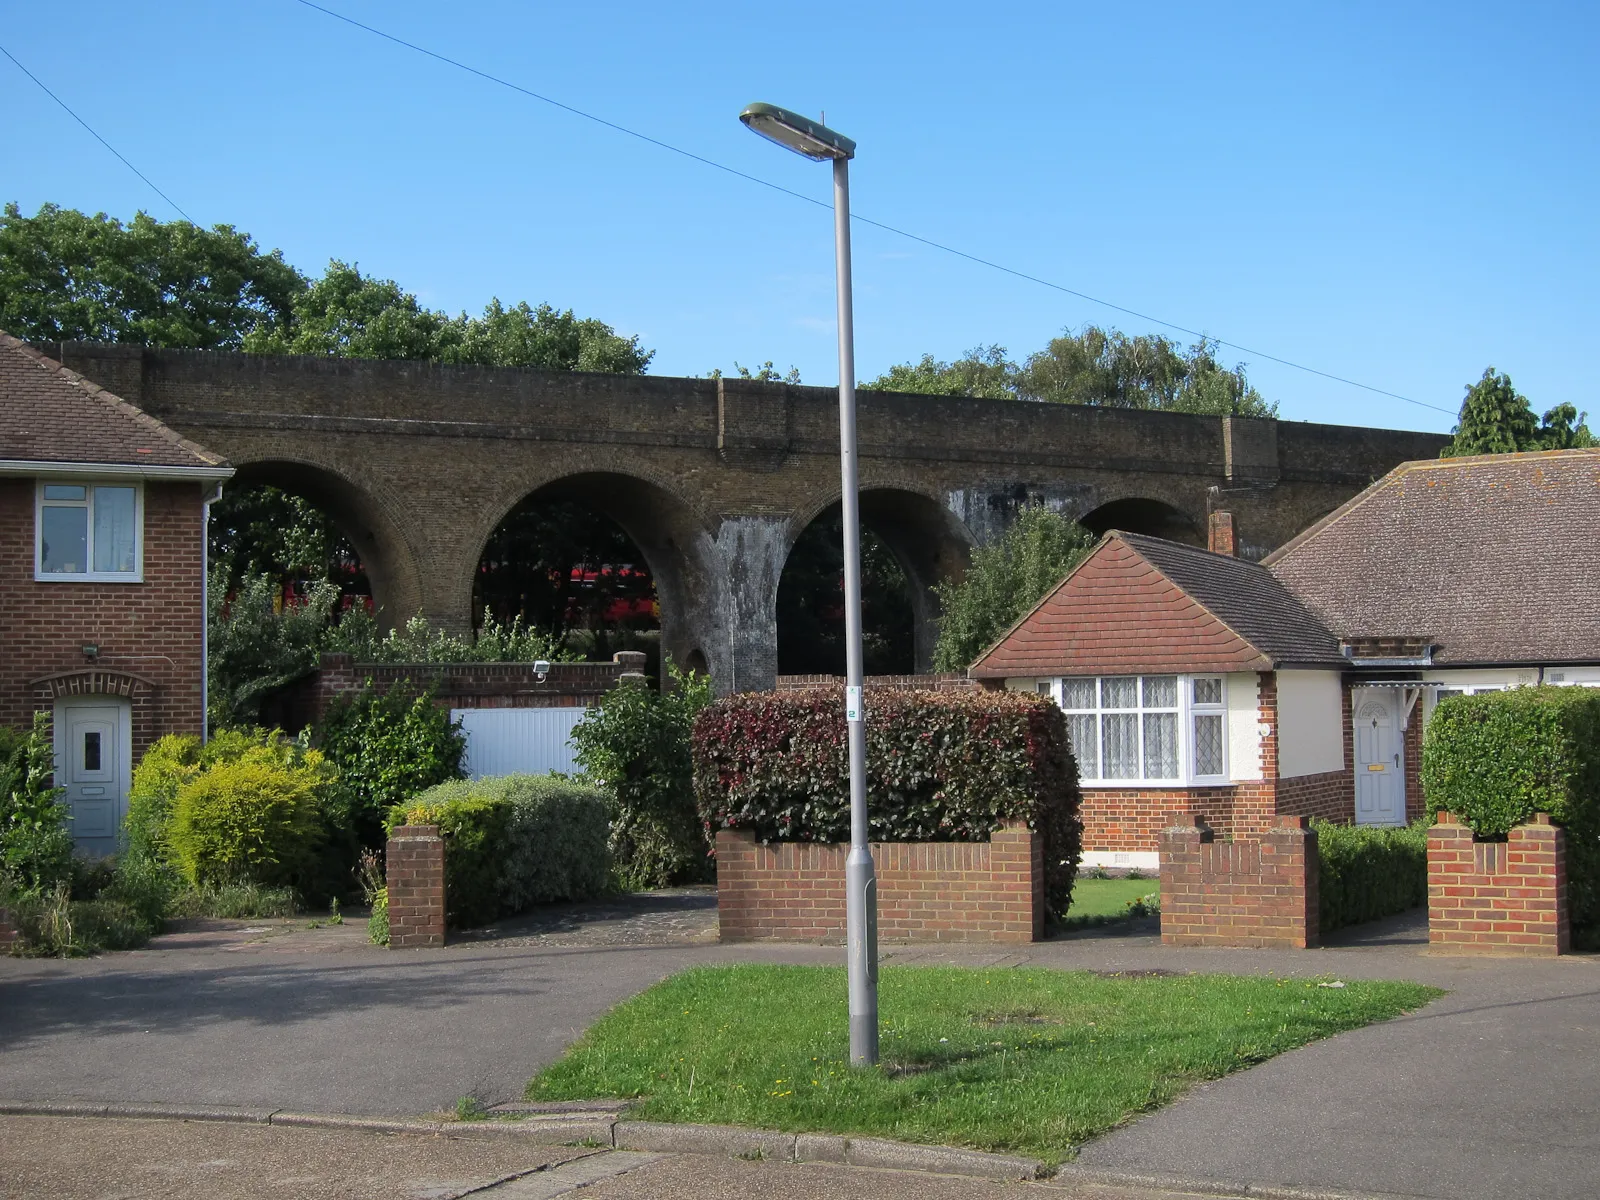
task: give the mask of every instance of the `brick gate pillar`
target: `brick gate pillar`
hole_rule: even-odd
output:
[[[445,943],[446,910],[445,869],[445,849],[438,827],[433,825],[395,827],[387,842],[385,865],[391,949],[442,947]]]

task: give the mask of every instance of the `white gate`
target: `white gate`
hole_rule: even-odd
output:
[[[452,709],[451,717],[461,721],[467,744],[464,766],[469,778],[524,773],[542,774],[551,771],[569,772],[577,769],[570,737],[571,731],[589,710],[584,706],[554,708]]]

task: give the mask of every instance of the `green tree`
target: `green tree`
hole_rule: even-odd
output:
[[[264,254],[250,236],[224,224],[205,230],[187,221],[160,222],[140,211],[130,223],[46,204],[32,217],[23,216],[15,203],[7,203],[0,218],[0,327],[24,339],[43,341],[79,339],[177,348],[238,349],[253,328],[274,329],[286,323],[307,282],[277,251]]]
[[[623,338],[610,326],[594,318],[576,318],[572,310],[558,311],[546,302],[531,308],[525,301],[506,309],[497,297],[490,302],[479,319],[458,318],[459,340],[442,350],[441,361],[461,364],[636,375],[644,373],[655,353],[642,348],[637,337]]]
[[[1449,457],[1591,447],[1597,444],[1586,424],[1586,413],[1580,413],[1569,403],[1551,408],[1539,421],[1528,399],[1517,392],[1508,375],[1496,372],[1491,365],[1476,384],[1468,386],[1451,442],[1441,452],[1441,457]]]
[[[799,385],[802,381],[800,371],[792,365],[786,373],[778,373],[773,361],[769,359],[752,370],[734,361],[736,378],[765,382],[780,382]],[[708,373],[708,378],[715,379],[723,378],[725,374],[720,368],[714,368]]]
[[[942,608],[939,637],[934,654],[934,668],[939,671],[963,671],[994,641],[1071,570],[1095,544],[1095,536],[1075,522],[1037,503],[1023,507],[1016,521],[997,543],[974,550],[970,567],[960,583],[944,582],[937,586]]]
[[[260,717],[262,703],[274,691],[314,669],[339,590],[325,580],[314,585],[302,605],[284,605],[278,580],[264,575],[246,575],[230,588],[221,569],[213,569],[209,583],[208,719],[214,727],[255,724]]]
[[[669,687],[659,692],[641,683],[615,687],[574,728],[571,738],[586,778],[615,798],[610,845],[620,881],[628,888],[648,888],[704,879],[709,875],[709,842],[694,799],[691,738],[695,717],[712,699],[709,677],[680,671],[668,662]]]
[[[1008,360],[1003,346],[976,347],[954,362],[943,362],[925,354],[918,362],[900,364],[863,386],[874,389],[919,394],[961,396],[994,399],[1017,399],[1017,365]]]
[[[896,365],[865,387],[905,392],[1004,399],[1013,398],[1069,404],[1223,415],[1268,417],[1277,415],[1277,405],[1266,401],[1250,383],[1243,364],[1228,369],[1217,360],[1218,343],[1203,338],[1186,349],[1162,335],[1128,336],[1118,331],[1090,326],[1051,340],[1045,348],[1028,356],[1021,365],[1009,360],[1003,346],[978,347],[952,363],[941,362],[926,354],[919,362]]]

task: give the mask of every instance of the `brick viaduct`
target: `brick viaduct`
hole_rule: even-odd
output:
[[[806,525],[839,501],[836,393],[830,389],[728,380],[606,376],[379,361],[257,356],[66,342],[41,348],[227,458],[239,469],[233,486],[272,482],[322,505],[361,554],[379,604],[391,617],[418,612],[458,630],[470,622],[474,577],[486,539],[511,509],[530,494],[581,501],[615,519],[638,545],[657,583],[664,653],[710,670],[719,690],[771,687],[776,673],[776,595],[786,556]],[[1199,541],[1210,508],[1231,510],[1244,554],[1260,556],[1403,460],[1436,456],[1444,439],[1432,434],[1287,422],[868,392],[861,395],[859,425],[863,518],[895,553],[912,585],[918,667],[928,665],[936,630],[935,581],[962,573],[970,547],[996,537],[1024,499],[1037,498],[1089,524]]]

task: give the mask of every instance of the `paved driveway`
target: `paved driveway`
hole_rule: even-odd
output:
[[[581,921],[565,920],[548,936],[525,928],[437,952],[392,953],[362,945],[357,927],[206,931],[160,940],[156,949],[77,962],[0,959],[0,1100],[57,1099],[227,1104],[380,1114],[429,1112],[470,1091],[490,1101],[509,1099],[604,1009],[674,971],[697,962],[759,959],[837,963],[839,949],[798,946],[727,948],[704,942],[693,919],[649,945],[559,944],[585,940]],[[1081,1163],[1108,1169],[1358,1192],[1390,1192],[1449,1199],[1600,1196],[1600,960],[1586,955],[1546,963],[1429,958],[1412,919],[1365,930],[1358,944],[1307,952],[1172,950],[1150,936],[1088,936],[995,953],[934,948],[892,950],[890,960],[1117,970],[1154,968],[1415,979],[1448,988],[1452,994],[1419,1013],[1304,1048],[1211,1085],[1084,1148]]]

